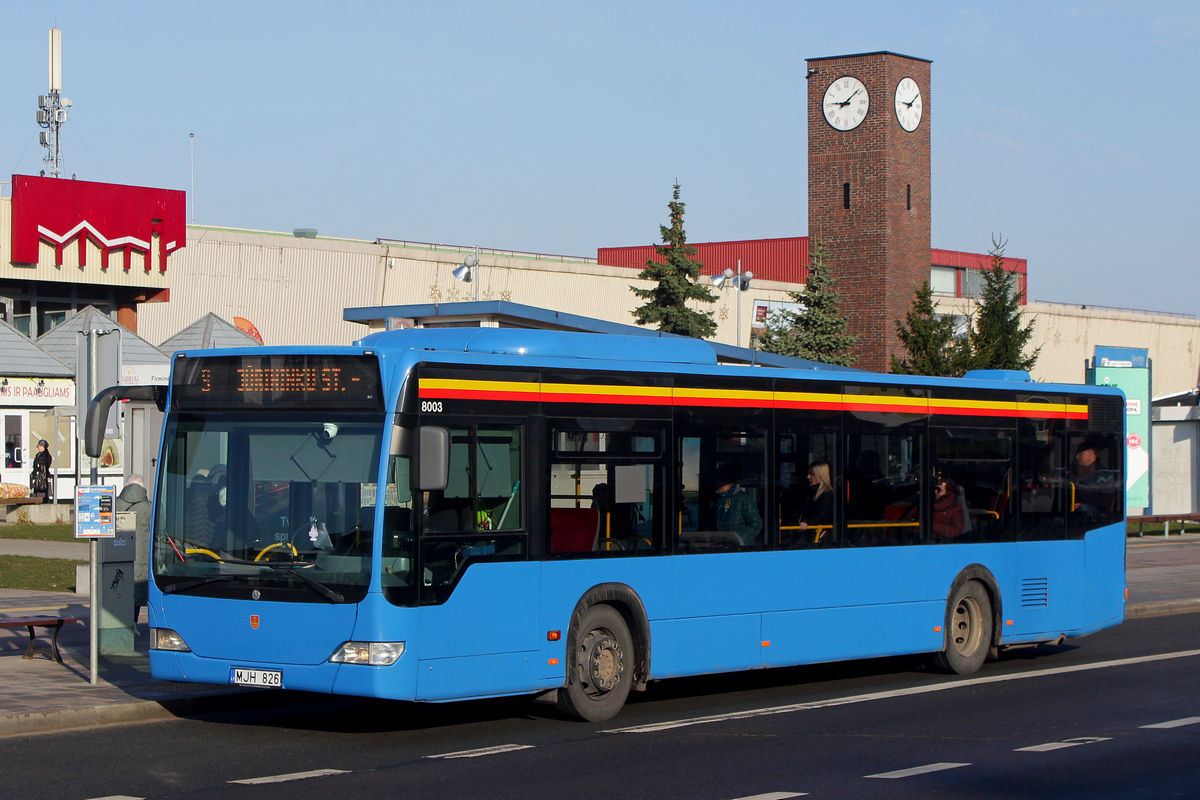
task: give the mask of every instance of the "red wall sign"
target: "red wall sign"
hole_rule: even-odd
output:
[[[142,254],[146,273],[152,270],[151,251],[154,233],[158,235],[159,269],[165,272],[168,254],[186,245],[186,219],[185,192],[179,191],[61,179],[14,175],[12,186],[12,261],[16,263],[38,263],[39,242],[45,241],[56,248],[56,265],[61,266],[63,249],[72,242],[78,242],[80,266],[86,264],[86,244],[91,240],[103,253],[103,267],[107,270],[109,254],[115,251],[124,253],[123,269],[130,270],[132,253]]]

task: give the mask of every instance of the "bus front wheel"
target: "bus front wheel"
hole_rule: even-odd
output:
[[[630,691],[633,677],[634,649],[628,626],[620,613],[610,605],[596,605],[588,609],[582,616],[572,638],[573,652],[568,654],[568,671],[566,683],[558,692],[558,707],[562,713],[580,720],[595,722],[605,721],[615,716],[623,705]]]
[[[969,674],[978,671],[991,651],[993,631],[992,605],[987,591],[979,581],[967,581],[952,596],[948,605],[946,638],[944,650],[934,656],[933,663],[938,670],[958,674]]]

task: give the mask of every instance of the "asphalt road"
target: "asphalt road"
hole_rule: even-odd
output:
[[[818,798],[1200,798],[1200,613],[1132,621],[1064,646],[1012,652],[968,678],[931,674],[911,659],[891,659],[655,683],[610,722],[596,725],[559,720],[550,707],[521,700],[489,701],[434,706],[268,693],[262,705],[223,715],[0,740],[0,770],[6,798],[207,797],[303,799],[320,797],[525,798],[549,794],[577,799],[619,797],[694,800],[807,796]]]

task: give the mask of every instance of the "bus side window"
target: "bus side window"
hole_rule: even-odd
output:
[[[676,440],[677,459],[680,465],[679,510],[676,525],[678,545],[682,552],[691,553],[765,548],[768,516],[766,505],[767,474],[766,470],[767,438],[765,429],[730,421],[728,416],[705,410],[689,412],[685,423],[688,427]]]
[[[848,432],[846,439],[848,471],[845,479],[846,529],[848,542],[853,546],[886,546],[917,543],[921,541],[920,512],[921,474],[920,462],[922,436],[914,431],[869,429],[860,433]]]

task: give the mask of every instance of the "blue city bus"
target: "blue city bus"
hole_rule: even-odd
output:
[[[348,347],[279,347],[186,351],[174,355],[169,387],[106,390],[91,403],[87,448],[98,450],[104,413],[116,397],[156,395],[166,412],[154,504],[149,612],[152,674],[162,679],[432,702],[554,692],[564,714],[593,722],[608,719],[651,680],[879,656],[926,654],[941,671],[970,674],[1001,649],[1081,636],[1121,622],[1124,615],[1124,400],[1119,391],[1101,387],[1036,383],[1024,372],[978,372],[957,380],[817,368],[796,369],[719,365],[710,346],[698,340],[490,328],[453,328],[377,332]]]

